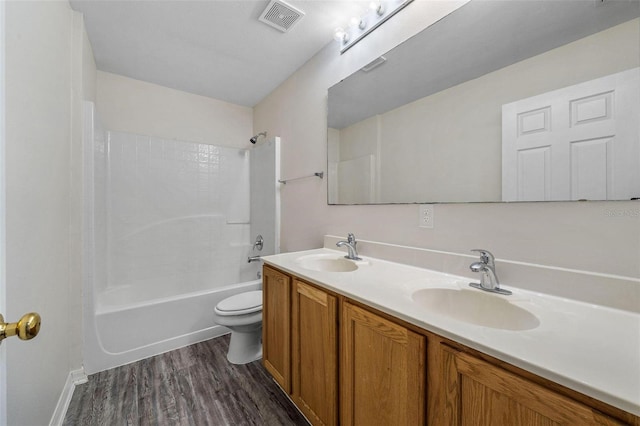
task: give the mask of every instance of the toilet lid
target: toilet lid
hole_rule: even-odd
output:
[[[251,291],[238,294],[225,299],[218,303],[218,304],[215,308],[215,312],[220,315],[239,315],[253,313],[262,310],[262,293],[261,289],[256,291]]]

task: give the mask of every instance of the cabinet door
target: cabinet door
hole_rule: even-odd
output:
[[[342,425],[420,425],[425,423],[425,338],[397,324],[352,304],[344,303],[341,328],[342,333],[341,360],[341,412],[340,416]]]
[[[337,424],[337,303],[336,297],[301,281],[294,280],[292,341],[293,345],[292,359],[293,363],[293,387],[292,398],[294,402],[313,425],[333,425]]]
[[[263,269],[263,329],[262,333],[263,347],[263,365],[286,392],[291,393],[290,356],[291,347],[290,342],[291,312],[290,296],[291,292],[291,277],[266,266]]]
[[[586,406],[531,381],[465,353],[460,352],[443,345],[443,365],[447,383],[446,389],[447,397],[447,424],[452,425],[494,426],[503,425],[535,426],[540,425],[619,425],[622,424]]]

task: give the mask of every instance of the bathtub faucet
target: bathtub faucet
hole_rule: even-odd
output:
[[[250,263],[255,261],[259,261],[261,260],[261,256],[249,256],[247,262]]]

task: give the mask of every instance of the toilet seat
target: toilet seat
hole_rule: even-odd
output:
[[[214,309],[215,313],[221,316],[232,316],[249,314],[262,310],[262,293],[261,289],[256,291],[251,291],[237,294],[221,301],[218,304]]]

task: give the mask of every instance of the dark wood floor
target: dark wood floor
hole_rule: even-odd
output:
[[[63,425],[99,426],[114,425],[309,425],[304,418],[272,380],[259,361],[244,365],[231,365],[226,359],[228,335],[204,342],[90,376],[88,383],[76,387]]]

